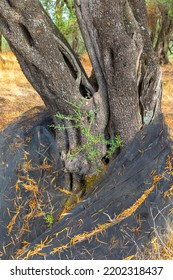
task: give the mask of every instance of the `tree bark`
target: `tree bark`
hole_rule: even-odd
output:
[[[33,1],[29,0],[25,1],[21,0],[2,0],[0,3],[0,29],[8,41],[12,50],[15,54],[25,75],[40,95],[52,115],[55,125],[59,124],[60,120],[55,117],[55,114],[60,113],[65,115],[74,114],[74,108],[70,103],[75,102],[79,104],[82,97],[87,97],[83,109],[84,114],[93,110],[97,110],[96,118],[91,130],[94,136],[98,132],[103,134],[107,123],[107,108],[98,93],[94,94],[94,90],[90,83],[80,62],[67,42],[44,11],[38,0]],[[63,157],[65,167],[68,172],[80,175],[94,173],[96,162],[91,162],[84,157],[81,152],[77,157],[72,159],[67,157],[69,150],[73,150],[80,144],[85,142],[86,140],[82,133],[75,128],[71,128],[62,132],[57,130],[57,141]],[[103,145],[99,147],[101,155],[98,161],[105,155],[107,146]],[[72,125],[70,121],[64,121],[64,125],[68,127]],[[91,124],[85,119],[85,126],[87,127]]]
[[[147,28],[147,19],[145,1],[126,0],[116,1],[101,0],[97,1],[85,1],[75,0],[78,19],[80,27],[85,39],[86,46],[92,62],[99,88],[101,90],[103,82],[106,89],[104,93],[110,109],[109,113],[108,130],[109,134],[113,136],[117,133],[121,135],[125,143],[128,143],[134,136],[144,125],[148,125],[157,116],[160,111],[161,89],[161,72],[154,57],[153,51]]]
[[[48,108],[56,125],[61,121],[54,116],[58,112],[65,115],[74,115],[74,109],[71,103],[80,104],[81,97],[87,97],[82,108],[84,114],[95,111],[95,121],[90,129],[94,138],[99,133],[113,139],[116,134],[120,135],[126,145],[143,126],[150,124],[160,112],[161,90],[161,71],[155,59],[147,28],[147,21],[145,0],[122,0],[118,1],[108,0],[75,1],[76,10],[80,27],[93,65],[98,87],[92,86],[80,62],[67,42],[44,11],[38,0],[0,0],[0,30],[9,42],[11,48],[16,55],[25,75],[40,95]],[[58,143],[66,170],[73,175],[73,182],[78,182],[83,174],[93,174],[99,163],[106,153],[106,144],[95,144],[100,151],[97,160],[93,162],[86,158],[81,151],[73,158],[68,158],[68,153],[86,142],[86,138],[79,129],[73,127],[64,131],[56,131]],[[64,120],[62,124],[66,127],[73,126],[72,121]],[[84,120],[84,125],[89,128],[90,124],[89,120]]]

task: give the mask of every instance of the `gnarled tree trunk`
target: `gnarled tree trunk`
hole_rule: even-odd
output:
[[[147,21],[145,0],[125,0],[115,1],[111,0],[85,1],[76,0],[75,5],[79,23],[93,66],[98,88],[92,86],[80,62],[66,41],[44,11],[38,0],[0,0],[0,30],[8,41],[12,50],[16,55],[25,75],[40,95],[51,113],[55,124],[59,124],[60,120],[54,116],[58,112],[65,115],[74,115],[74,109],[71,103],[80,104],[81,97],[87,97],[82,108],[84,113],[95,112],[95,121],[90,129],[93,136],[100,134],[113,138],[116,134],[120,135],[126,145],[143,126],[150,124],[160,112],[161,90],[161,71],[155,59],[147,28]],[[72,128],[57,132],[57,143],[60,148],[66,170],[73,175],[73,185],[77,184],[83,174],[93,174],[94,170],[106,153],[106,144],[97,144],[100,154],[97,160],[93,162],[83,156],[82,152],[73,158],[68,158],[68,153],[87,140],[80,130],[74,127],[72,121],[66,120],[62,121],[64,126]],[[85,127],[90,127],[90,121],[84,120]]]
[[[154,55],[147,29],[147,21],[145,1],[124,0],[118,1],[111,1],[105,0],[103,1],[75,1],[80,26],[85,39],[86,45],[93,65],[100,90],[101,90],[103,82],[106,89],[106,98],[109,105],[109,111],[108,130],[111,135],[119,133],[126,143],[134,137],[135,133],[145,125],[149,124],[160,111],[161,89],[161,73],[156,61]]]

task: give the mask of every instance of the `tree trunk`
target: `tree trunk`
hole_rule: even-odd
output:
[[[159,32],[157,35],[157,40],[155,48],[156,55],[158,58],[160,64],[168,64],[169,62],[168,54],[169,48],[170,39],[172,34],[171,34],[173,30],[173,20],[171,19],[170,18],[169,13],[167,7],[163,5],[159,5],[159,9],[161,14],[161,27]]]
[[[106,155],[106,143],[96,143],[94,148],[99,149],[99,155],[95,161],[86,158],[81,150],[74,158],[68,157],[68,153],[86,142],[86,136],[82,132],[83,128],[75,128],[72,120],[60,120],[54,116],[58,113],[65,115],[74,115],[74,108],[71,104],[75,102],[76,106],[80,106],[82,97],[86,97],[82,107],[81,126],[90,130],[93,137],[103,135],[113,139],[116,134],[120,135],[126,145],[143,126],[150,124],[160,112],[161,90],[161,71],[155,59],[147,28],[147,21],[145,0],[125,0],[115,1],[111,0],[85,1],[76,0],[75,2],[78,19],[93,66],[98,86],[97,91],[91,84],[74,52],[44,11],[38,0],[0,0],[0,30],[9,42],[11,48],[16,55],[25,75],[40,95],[48,108],[56,125],[60,124],[70,128],[63,131],[56,131],[58,143],[66,170],[73,175],[73,183],[78,182],[83,174],[93,174],[102,158]],[[82,116],[92,113],[96,114],[95,119],[91,127],[90,121]]]
[[[98,93],[94,94],[94,91],[88,79],[80,62],[69,45],[44,11],[38,0],[30,1],[23,1],[13,0],[7,1],[3,0],[0,4],[0,29],[8,41],[12,50],[15,54],[25,75],[40,95],[52,115],[55,125],[59,124],[60,120],[54,116],[58,113],[66,115],[74,115],[74,107],[70,104],[74,102],[80,105],[82,97],[87,97],[83,109],[83,114],[97,109],[96,119],[91,129],[92,134],[100,133],[103,134],[107,123],[107,108]],[[74,150],[79,144],[87,142],[84,135],[75,127],[64,131],[56,131],[58,145],[60,148],[64,163],[67,172],[74,173],[77,177],[83,174],[91,174],[95,171],[96,162],[91,162],[80,153],[74,158],[67,158],[68,150]],[[100,157],[97,162],[106,154],[106,145],[99,146],[100,153]],[[63,124],[66,127],[72,126],[71,122],[65,120]],[[86,119],[84,126],[89,127],[90,123]]]
[[[157,57],[160,64],[168,64],[169,62],[168,53],[169,49],[169,45],[171,38],[171,37],[173,30],[173,21],[172,16],[170,16],[171,11],[172,7],[170,6],[171,4],[156,2],[158,1],[153,1],[148,4],[148,24],[151,31],[151,35],[150,33],[152,43]]]
[[[73,158],[68,159],[68,152],[86,141],[86,136],[81,132],[85,128],[90,129],[93,136],[105,133],[105,137],[113,137],[119,132],[125,144],[134,139],[109,166],[105,175],[74,209],[67,214],[66,206],[57,220],[57,214],[62,207],[64,199],[71,198],[71,192],[61,192],[61,188],[55,188],[54,182],[51,176],[57,173],[57,164],[50,170],[51,174],[46,170],[42,178],[39,173],[38,194],[41,199],[37,201],[37,192],[33,191],[33,198],[28,188],[20,190],[22,181],[15,173],[23,170],[18,163],[24,160],[23,155],[30,136],[37,134],[32,144],[32,138],[27,149],[33,154],[42,143],[45,148],[54,139],[40,121],[30,129],[22,130],[24,122],[4,132],[1,138],[2,149],[1,158],[2,166],[1,171],[2,175],[1,216],[0,256],[4,259],[126,259],[135,254],[135,246],[145,246],[147,241],[152,239],[153,227],[158,235],[158,227],[163,230],[171,209],[172,175],[172,154],[166,129],[162,117],[156,117],[160,114],[161,90],[161,72],[154,55],[146,24],[147,20],[146,15],[145,0],[89,0],[76,0],[75,4],[79,22],[93,66],[92,79],[88,79],[79,61],[70,47],[43,10],[38,0],[0,0],[0,30],[7,39],[18,59],[22,69],[26,76],[41,96],[53,117],[55,124],[72,127],[63,131],[57,131],[57,141],[64,159],[64,165],[68,172],[67,176],[72,177],[73,190],[82,174],[91,174],[101,159],[106,153],[106,144],[95,143],[100,152],[97,162],[88,161],[81,152]],[[83,96],[88,98],[83,100],[81,119],[81,123],[84,127],[76,128],[72,120],[67,118],[61,120],[55,117],[56,112],[66,115],[74,115],[74,101],[76,107],[81,106],[81,100]],[[17,128],[20,132],[16,140],[23,140],[21,146],[15,145],[16,149],[8,149],[14,141],[10,137]],[[54,148],[45,150],[45,156],[52,155],[50,161],[56,162],[57,152]],[[50,216],[54,218],[51,214],[55,215],[55,223],[47,229],[43,221]],[[40,158],[36,152],[35,165],[44,161],[44,157]],[[96,115],[92,127],[89,119],[91,113]],[[40,131],[45,131],[46,138],[40,136]],[[48,212],[50,204],[52,212]],[[88,119],[83,118],[88,113]],[[24,182],[30,177],[24,177]],[[3,184],[7,178],[8,184]],[[136,134],[143,127],[143,131]]]
[[[147,29],[147,21],[145,1],[126,0],[116,1],[105,0],[95,1],[81,1],[79,0],[75,2],[80,27],[84,37],[87,49],[91,59],[100,91],[105,95],[104,97],[109,105],[109,117],[107,129],[110,135],[113,136],[117,133],[121,135],[125,143],[128,143],[134,136],[144,125],[148,125],[160,112],[161,91],[161,73],[154,56],[153,50]],[[103,87],[107,90],[102,90]]]
[[[168,52],[169,50],[169,36],[164,36],[163,33],[160,33],[159,39],[158,39],[156,47],[156,55],[158,58],[160,64],[169,64]]]

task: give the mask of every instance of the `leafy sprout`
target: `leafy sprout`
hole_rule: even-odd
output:
[[[110,139],[106,140],[104,134],[100,133],[99,133],[95,135],[91,132],[92,125],[93,125],[96,118],[97,112],[98,111],[94,109],[87,112],[83,112],[82,110],[82,106],[83,106],[86,99],[84,98],[80,100],[79,105],[75,102],[73,102],[65,101],[68,103],[73,107],[74,115],[66,115],[58,113],[56,115],[57,118],[61,120],[70,121],[72,125],[68,126],[66,126],[63,124],[59,124],[55,126],[56,129],[61,130],[67,130],[71,128],[75,128],[80,129],[81,133],[85,136],[86,140],[86,142],[82,145],[77,146],[75,150],[69,152],[68,156],[71,157],[75,157],[81,152],[83,152],[84,156],[92,162],[96,161],[101,155],[101,152],[99,146],[102,144],[107,146],[108,148],[106,156],[106,159],[110,159],[116,150],[120,147],[122,147],[122,141],[119,135],[116,135],[114,139]],[[86,124],[89,123],[89,125]]]
[[[46,222],[46,223],[50,228],[52,226],[54,222],[54,218],[52,214],[51,213],[47,213],[46,215],[45,213],[44,219]]]

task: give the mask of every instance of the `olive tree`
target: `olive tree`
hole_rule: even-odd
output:
[[[111,0],[75,0],[74,3],[79,25],[92,63],[94,79],[90,79],[86,74],[78,58],[66,40],[44,10],[39,0],[0,0],[0,30],[8,42],[12,50],[15,54],[25,75],[41,97],[51,114],[55,125],[64,129],[56,129],[56,138],[68,179],[74,191],[78,191],[80,187],[80,180],[83,175],[93,174],[101,161],[106,155],[109,148],[107,140],[114,141],[115,135],[120,135],[124,146],[132,140],[138,131],[153,121],[161,111],[161,72],[155,57],[147,27],[147,16],[145,0],[121,0],[117,1]],[[97,139],[102,137],[106,140],[95,141],[94,148],[99,152],[93,161],[85,156],[83,150],[77,148],[85,145],[87,136],[86,131],[90,131],[90,136]],[[76,126],[73,118],[76,107],[80,112],[81,125]],[[73,157],[68,154],[78,149]],[[91,115],[95,115],[91,126]]]

